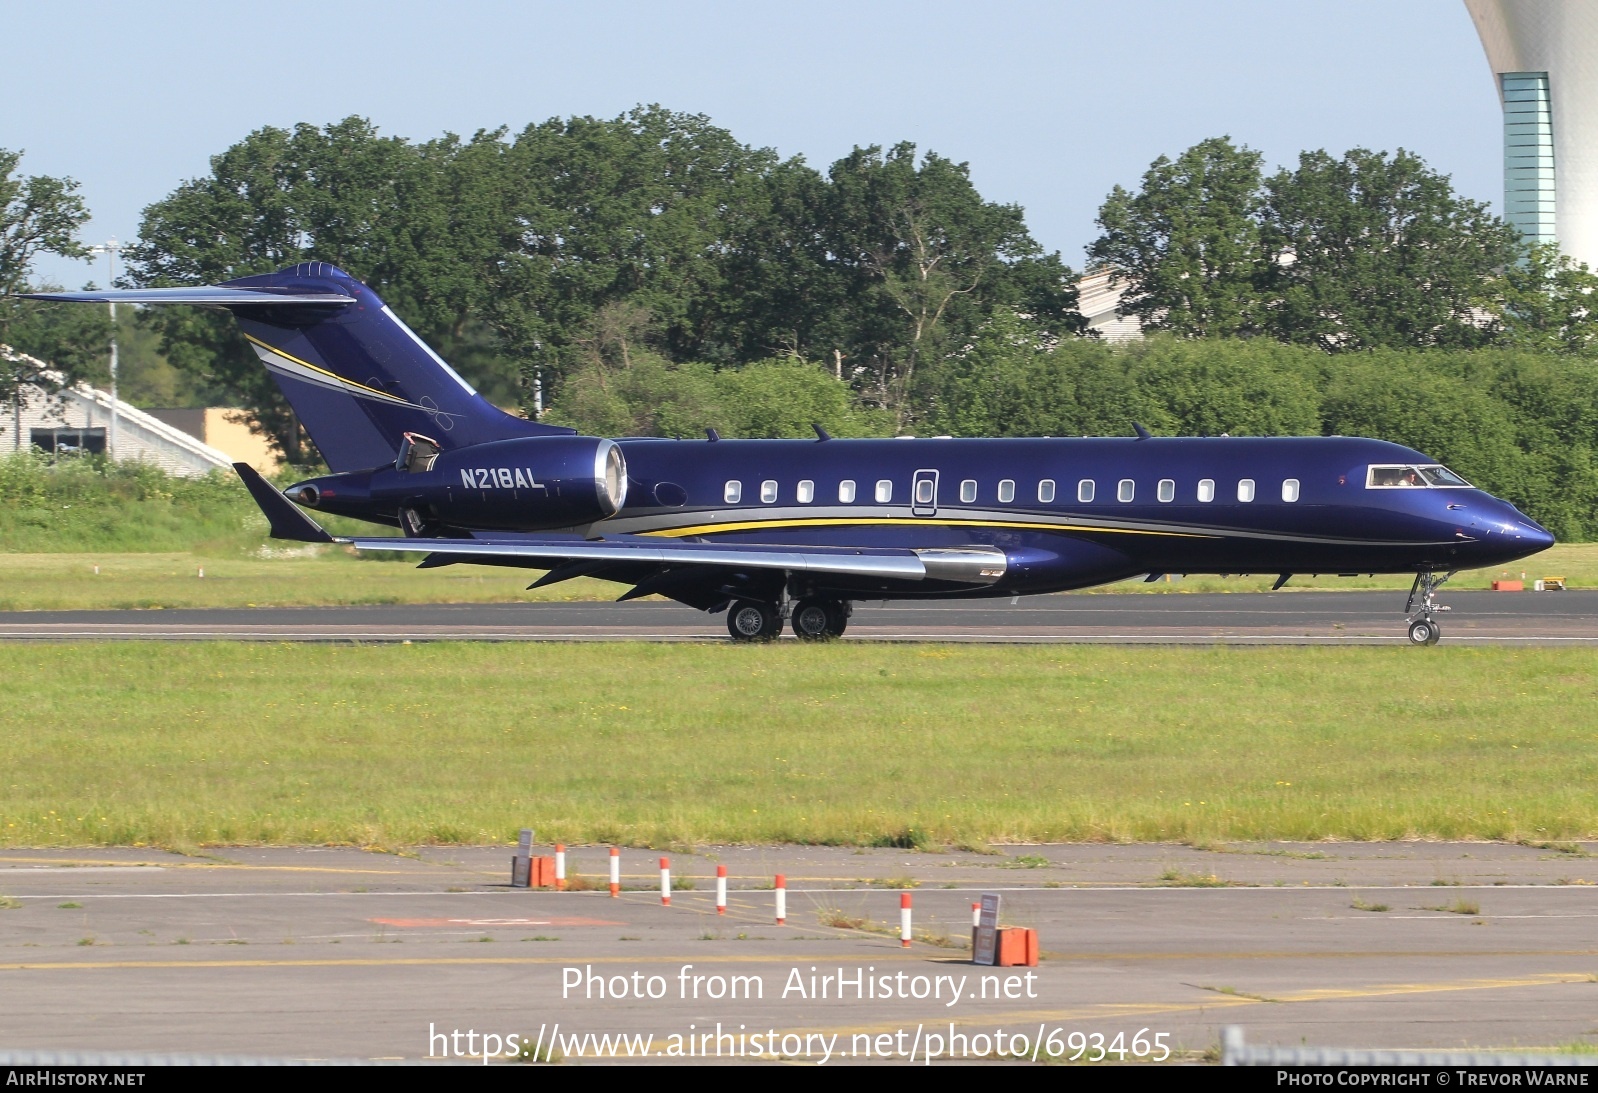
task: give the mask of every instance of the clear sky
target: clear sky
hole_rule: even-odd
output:
[[[1492,79],[1462,0],[806,0],[543,2],[271,0],[267,3],[0,0],[0,147],[26,150],[22,172],[72,176],[94,213],[90,241],[135,238],[142,208],[207,170],[208,158],[257,127],[367,116],[385,132],[420,139],[574,115],[614,116],[641,102],[706,115],[744,141],[824,167],[857,145],[907,140],[968,164],[986,198],[1022,204],[1035,237],[1080,269],[1097,208],[1114,183],[1134,187],[1151,160],[1220,133],[1261,150],[1272,165],[1291,163],[1301,149],[1408,148],[1451,177],[1460,193],[1497,205],[1502,201],[1500,116]],[[104,276],[104,267],[50,260],[37,272],[73,287]]]

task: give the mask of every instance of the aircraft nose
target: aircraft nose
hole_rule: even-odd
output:
[[[1523,522],[1522,529],[1522,534],[1529,547],[1538,551],[1549,548],[1555,544],[1555,537],[1543,527],[1533,521],[1528,520]]]

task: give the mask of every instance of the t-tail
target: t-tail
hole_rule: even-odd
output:
[[[217,306],[229,309],[333,472],[372,468],[395,462],[407,432],[431,438],[446,450],[485,442],[544,435],[570,435],[573,430],[539,424],[505,413],[486,400],[384,304],[375,292],[333,265],[308,261],[272,274],[239,278],[212,287],[35,294],[38,299]]]

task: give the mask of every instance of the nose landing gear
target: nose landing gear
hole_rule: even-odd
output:
[[[1436,590],[1453,576],[1455,571],[1451,570],[1441,576],[1430,570],[1423,570],[1417,573],[1405,610],[1409,620],[1408,637],[1411,644],[1428,646],[1437,644],[1441,637],[1441,629],[1435,617],[1437,613],[1448,611],[1449,607],[1438,605],[1435,601]]]

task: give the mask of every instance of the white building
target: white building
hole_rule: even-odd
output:
[[[1464,0],[1483,44],[1504,112],[1505,218],[1533,242],[1554,242],[1569,256],[1598,269],[1598,4],[1590,0]]]
[[[1110,268],[1104,267],[1083,275],[1077,283],[1079,297],[1078,308],[1086,322],[1087,329],[1111,343],[1137,340],[1142,337],[1142,326],[1137,317],[1132,315],[1123,317],[1118,310],[1127,286],[1124,282],[1112,285]]]
[[[227,454],[131,405],[111,399],[109,394],[81,383],[50,394],[43,386],[24,387],[22,397],[13,400],[0,421],[0,452],[15,452],[31,446],[49,452],[107,452],[111,443],[112,410],[115,405],[115,459],[149,462],[177,475],[203,475],[217,469],[231,471],[232,460]],[[59,377],[43,362],[0,344],[0,358],[43,376]]]

